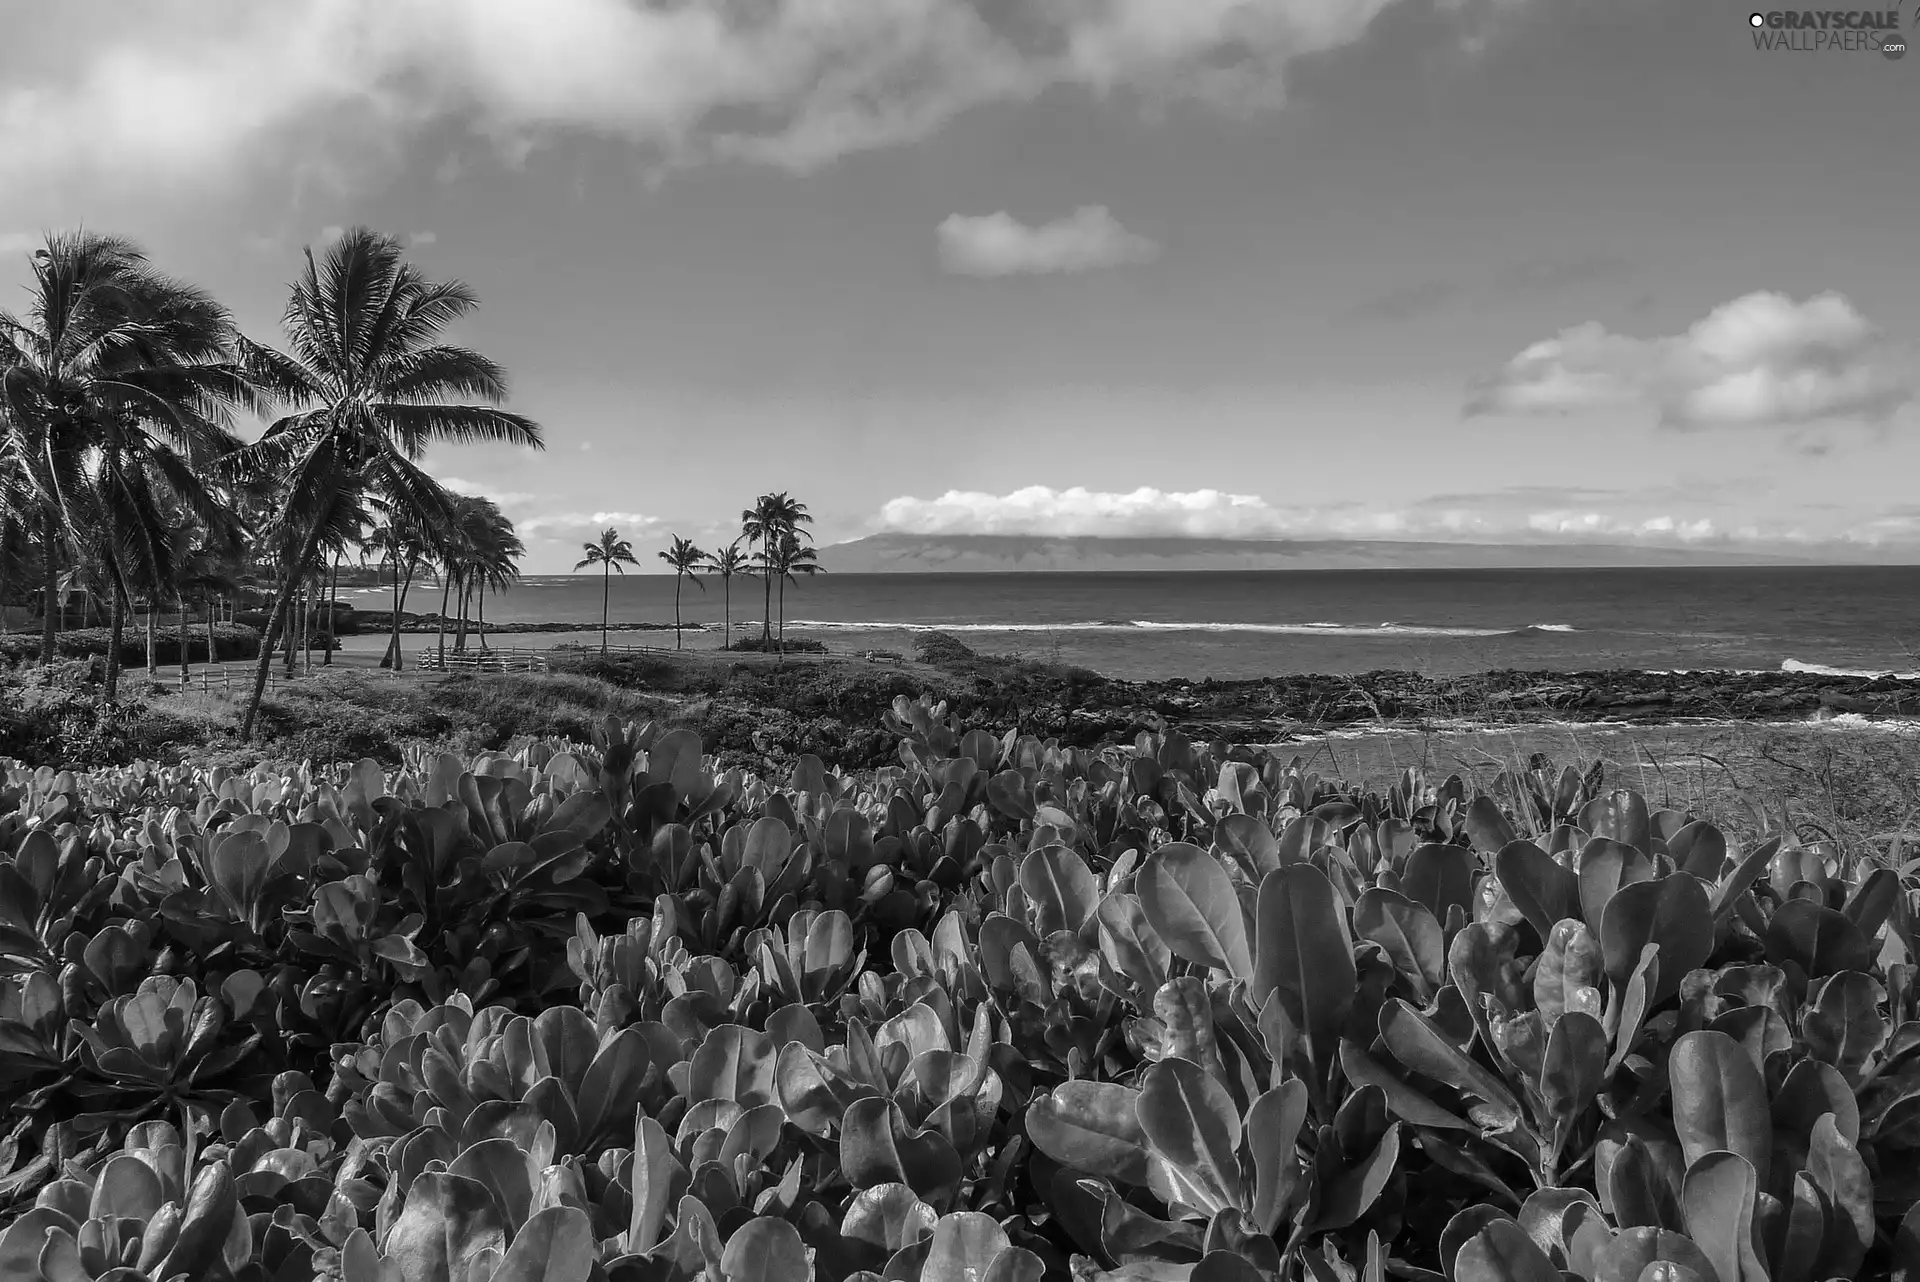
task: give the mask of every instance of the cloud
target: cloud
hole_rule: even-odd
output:
[[[1840,420],[1883,421],[1915,398],[1916,384],[1912,353],[1899,351],[1841,295],[1829,292],[1798,302],[1780,293],[1755,292],[1724,304],[1677,336],[1644,339],[1613,333],[1597,322],[1578,325],[1526,348],[1495,373],[1470,387],[1465,414],[1560,414],[1607,407],[1651,408],[1664,426],[1683,430],[1724,426],[1803,425]]]
[[[1403,539],[1473,541],[1641,541],[1690,544],[1733,538],[1707,517],[1661,513],[1629,514],[1574,507],[1466,506],[1432,501],[1389,510],[1342,503],[1312,508],[1277,507],[1258,496],[1207,489],[1176,493],[1146,487],[1127,493],[1032,486],[1001,495],[953,490],[930,500],[905,495],[885,503],[874,523],[879,531],[929,535],[1013,535],[1046,537]],[[1548,493],[1533,497],[1563,498],[1567,495]]]
[[[1160,253],[1156,242],[1124,229],[1105,206],[1083,206],[1069,216],[1037,226],[1027,227],[1004,211],[985,216],[951,215],[939,225],[939,249],[943,268],[950,273],[981,277],[1000,277],[1023,274],[1073,273],[1150,261]]]
[[[21,231],[0,231],[0,255],[10,256],[27,253],[44,245],[46,239],[42,233]]]
[[[639,513],[612,511],[598,511],[593,513],[568,512],[539,515],[516,521],[516,528],[522,535],[540,538],[564,538],[580,533],[592,534],[611,526],[619,529],[623,537],[631,539],[646,537],[665,526],[663,519]]]
[[[375,159],[394,163],[412,139],[451,138],[446,173],[466,132],[511,155],[568,133],[630,141],[665,164],[730,157],[806,170],[851,153],[920,140],[976,105],[1025,101],[1056,87],[1154,105],[1186,101],[1241,114],[1279,105],[1293,60],[1358,42],[1381,11],[1408,0],[1056,0],[1027,5],[965,0],[686,0],[670,4],[614,0],[154,0],[128,6],[73,0],[59,5],[15,6],[0,60],[0,191],[17,195],[110,185],[146,197],[165,187],[190,197],[252,162],[297,166],[305,179],[334,179]],[[1500,6],[1445,4],[1453,21],[1470,26]]]
[[[458,477],[443,477],[438,479],[442,487],[462,496],[488,498],[504,509],[538,503],[541,496],[527,492],[501,490],[487,483],[473,481]]]
[[[413,246],[430,246],[436,244],[438,240],[437,233],[431,230],[423,230],[410,233],[408,237],[409,244]]]

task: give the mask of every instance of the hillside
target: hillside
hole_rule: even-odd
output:
[[[1802,564],[1802,558],[1720,551],[1588,544],[1523,545],[1357,540],[1254,540],[1191,538],[1042,537],[1005,535],[922,535],[886,533],[821,548],[820,563],[832,573],[1031,572],[1189,570],[1321,570]]]

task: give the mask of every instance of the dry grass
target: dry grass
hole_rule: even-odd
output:
[[[1678,726],[1522,725],[1476,730],[1379,731],[1303,740],[1288,746],[1322,772],[1355,782],[1381,783],[1412,765],[1439,779],[1454,773],[1485,788],[1503,771],[1542,753],[1557,766],[1602,764],[1605,779],[1639,790],[1653,803],[1709,818],[1741,838],[1789,827],[1804,840],[1833,839],[1848,847],[1885,847],[1893,837],[1920,827],[1920,727],[1909,723],[1867,723],[1846,719],[1785,725],[1730,722]]]

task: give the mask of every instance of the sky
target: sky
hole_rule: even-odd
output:
[[[302,251],[358,224],[395,234],[428,276],[466,280],[482,304],[456,335],[509,369],[513,407],[543,425],[546,449],[445,448],[427,462],[450,486],[500,500],[529,543],[528,573],[567,572],[598,528],[617,525],[650,565],[671,534],[722,545],[755,495],[783,489],[810,505],[821,544],[883,531],[1635,542],[1920,561],[1914,209],[1920,201],[1920,52],[1757,49],[1748,5],[1713,0],[440,0],[0,0],[0,307],[19,303],[27,254],[48,230],[82,225],[135,238],[162,268],[213,290],[251,336],[271,342]]]

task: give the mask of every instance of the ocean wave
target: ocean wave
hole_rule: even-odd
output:
[[[1035,633],[1077,631],[1124,631],[1131,627],[1131,623],[1112,621],[1090,621],[1051,623],[1017,623],[1007,622],[985,623],[937,623],[890,621],[802,620],[788,619],[785,625],[789,630],[812,631],[867,631],[977,633]]]
[[[1170,622],[1134,620],[1131,626],[1143,630],[1166,631],[1192,631],[1313,636],[1374,637],[1482,638],[1512,635],[1525,629],[1498,629],[1423,625],[1386,622],[1374,625],[1364,625],[1323,622],[1269,624],[1232,622]]]
[[[1806,662],[1790,658],[1782,661],[1781,671],[1828,676],[1869,679],[1890,678],[1901,680],[1920,680],[1920,672],[1902,673],[1890,670],[1878,670],[1850,669],[1827,665]]]
[[[1267,623],[1232,621],[1180,621],[1108,619],[1051,623],[1003,622],[930,623],[875,620],[788,620],[786,627],[803,631],[871,631],[980,633],[1123,632],[1189,632],[1400,639],[1410,638],[1477,639],[1522,635],[1530,632],[1570,633],[1578,630],[1565,624],[1533,624],[1520,627],[1494,628],[1409,624],[1390,621],[1369,625],[1322,621],[1298,623]]]

